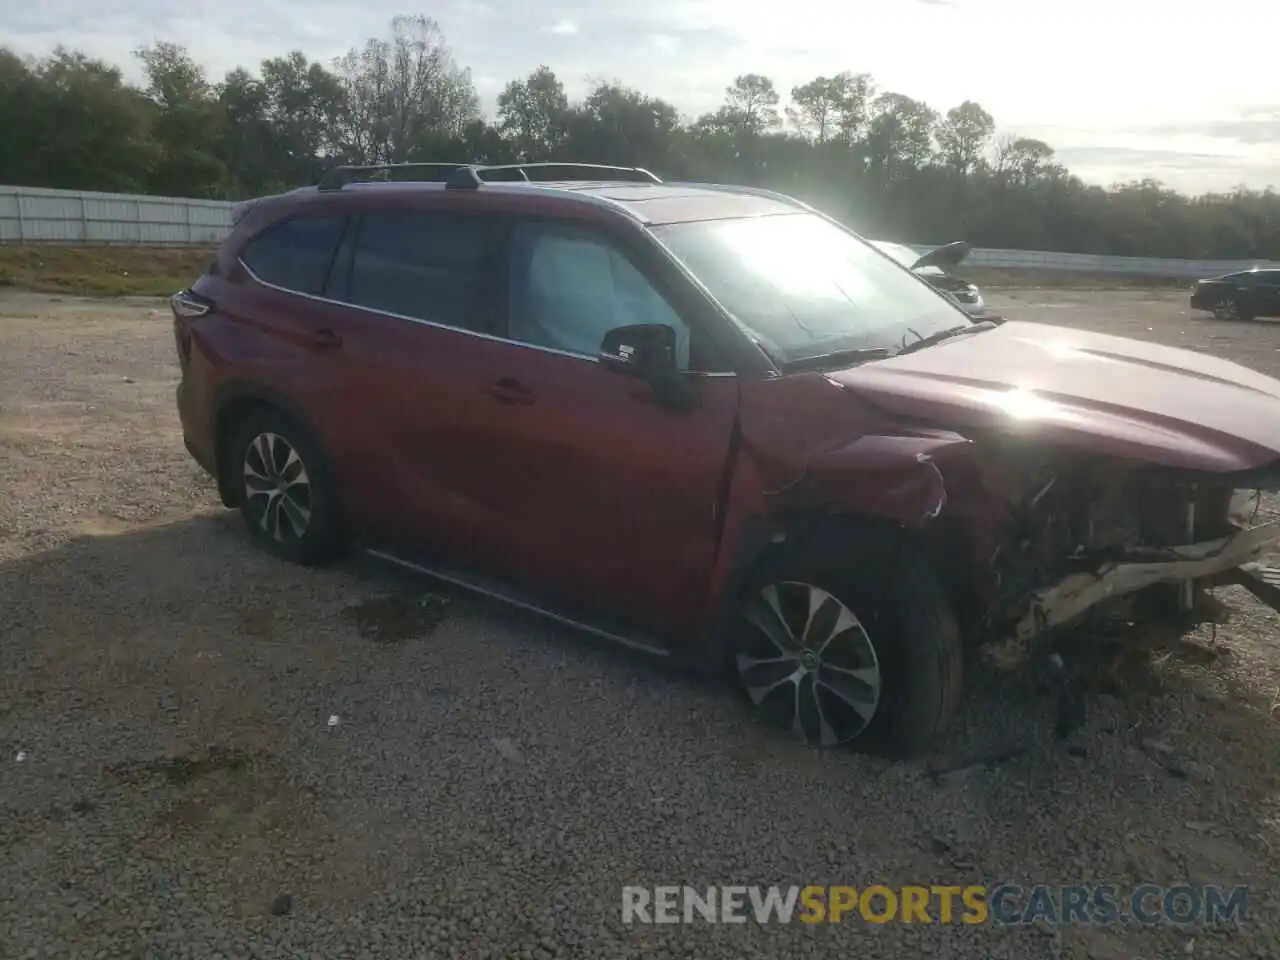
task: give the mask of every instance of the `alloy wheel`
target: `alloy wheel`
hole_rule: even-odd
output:
[[[311,483],[306,467],[298,453],[285,437],[272,432],[262,432],[255,436],[246,449],[243,466],[243,475],[246,503],[253,520],[266,535],[281,544],[300,541],[309,528],[312,514]]]
[[[876,651],[861,621],[840,599],[815,584],[787,581],[767,585],[749,601],[744,611],[745,633],[735,661],[739,679],[752,702],[772,719],[789,728],[793,734],[812,746],[834,746],[849,742],[863,733],[876,713],[882,690],[882,675]]]
[[[1234,320],[1238,318],[1238,310],[1234,299],[1229,298],[1220,301],[1214,309],[1214,315],[1216,319],[1223,320]]]

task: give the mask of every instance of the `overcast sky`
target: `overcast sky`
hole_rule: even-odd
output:
[[[1237,184],[1280,187],[1280,87],[1269,52],[1280,48],[1280,4],[1251,0],[1080,0],[1056,5],[1039,0],[588,0],[443,0],[418,10],[402,0],[77,0],[0,4],[0,43],[38,56],[60,43],[119,63],[136,78],[131,49],[156,38],[182,42],[218,78],[229,68],[297,48],[324,62],[386,29],[393,14],[422,12],[438,20],[458,60],[471,68],[487,110],[504,83],[546,62],[576,95],[594,78],[613,79],[669,99],[690,116],[715,107],[734,74],[759,71],[773,77],[781,92],[814,76],[848,69],[872,73],[880,87],[917,97],[942,110],[972,98],[992,113],[1001,129],[1046,139],[1074,172],[1096,183],[1153,175],[1185,191],[1227,189]]]

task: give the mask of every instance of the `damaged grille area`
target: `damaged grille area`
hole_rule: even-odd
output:
[[[1124,462],[1046,457],[1038,460],[1025,459],[1017,471],[1018,495],[1011,498],[1003,536],[991,564],[992,592],[982,632],[992,638],[1010,635],[1011,625],[1024,616],[1040,591],[1071,576],[1094,573],[1109,564],[1167,559],[1161,548],[1177,547],[1225,538],[1239,529],[1228,520],[1233,488]],[[1175,616],[1192,608],[1192,586],[1185,583],[1160,583],[1100,604],[1090,610],[1090,619]]]

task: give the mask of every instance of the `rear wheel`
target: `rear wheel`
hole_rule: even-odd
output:
[[[905,552],[890,557],[867,553],[836,570],[786,561],[760,573],[746,594],[733,640],[732,666],[741,688],[761,716],[810,746],[827,747],[856,743],[899,757],[921,752],[942,732],[954,713],[960,694],[963,655],[959,627],[944,593],[924,561]]]
[[[276,556],[301,564],[316,564],[335,557],[343,545],[341,526],[335,508],[330,470],[318,446],[304,428],[277,411],[261,407],[251,412],[235,433],[228,468],[246,526],[257,543]]]

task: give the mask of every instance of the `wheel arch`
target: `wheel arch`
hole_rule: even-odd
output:
[[[234,483],[228,470],[229,448],[236,428],[254,410],[265,409],[278,411],[297,423],[317,446],[322,446],[317,433],[301,410],[283,394],[261,384],[245,381],[233,381],[222,386],[217,392],[214,408],[215,465],[217,486],[221,502],[231,509],[240,505]]]
[[[743,593],[751,582],[771,567],[783,568],[792,557],[805,557],[808,562],[828,563],[836,571],[848,553],[848,544],[852,538],[882,540],[887,551],[907,550],[928,553],[932,532],[928,527],[918,530],[878,516],[839,511],[803,510],[774,516],[753,518],[746,523],[738,541],[723,588],[716,599],[705,636],[703,651],[707,669],[718,670],[727,660],[730,628]]]

